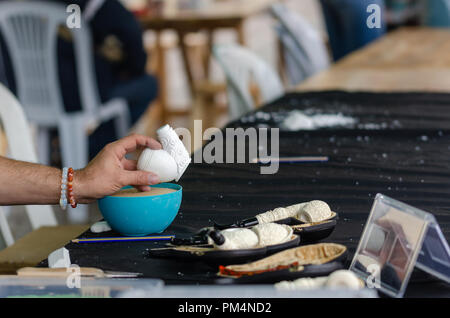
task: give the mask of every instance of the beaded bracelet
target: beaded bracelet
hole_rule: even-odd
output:
[[[74,172],[73,168],[69,168],[68,171],[68,178],[67,176],[68,186],[67,188],[68,192],[68,196],[70,204],[72,208],[76,208],[77,206],[77,202],[76,204],[75,198],[73,194],[73,184]]]
[[[59,203],[61,208],[64,210],[66,210],[68,202],[66,194],[67,192],[67,180],[68,168],[66,167],[64,167],[62,171],[61,188],[61,194]]]
[[[61,190],[60,205],[63,210],[67,210],[66,209],[69,202],[72,208],[76,208],[77,206],[73,192],[73,184],[74,172],[73,168],[70,168],[64,167],[62,171]]]

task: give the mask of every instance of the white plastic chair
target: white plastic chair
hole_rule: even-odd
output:
[[[250,111],[252,111],[255,107],[251,94],[249,90],[251,81],[254,81],[259,87],[263,103],[271,101],[281,96],[284,92],[284,87],[277,73],[261,58],[249,50],[239,45],[218,45],[213,48],[214,55],[225,74],[227,81],[227,87],[229,108],[229,112],[231,119],[235,119]]]
[[[17,84],[18,96],[31,123],[36,124],[38,128],[38,144],[40,163],[48,164],[49,142],[49,130],[56,127],[59,131],[62,160],[64,166],[70,166],[75,169],[85,167],[88,162],[88,133],[93,131],[101,123],[114,119],[117,133],[119,137],[127,135],[130,124],[130,116],[126,101],[119,99],[113,99],[102,105],[99,96],[93,63],[93,51],[89,26],[81,16],[81,28],[69,30],[72,32],[81,102],[81,111],[73,113],[67,113],[64,107],[58,78],[57,47],[57,31],[60,26],[65,26],[68,15],[65,6],[41,1],[14,2],[0,2],[0,30],[3,35],[10,54]],[[84,222],[87,218],[87,207],[80,204],[77,209],[69,214],[69,219],[75,223]]]
[[[296,85],[301,81],[329,67],[330,63],[330,57],[326,46],[319,33],[302,17],[291,10],[281,3],[276,3],[271,6],[271,11],[273,15],[280,23],[276,30],[280,37],[280,40],[284,47],[287,55],[286,63],[288,76],[292,85]]]
[[[37,157],[32,141],[32,137],[25,115],[21,106],[17,100],[4,86],[0,84],[0,119],[2,126],[7,138],[9,154],[12,159],[36,163]],[[52,226],[58,225],[53,211],[51,207],[47,205],[40,206],[26,206],[26,211],[31,224],[32,228],[35,229],[45,225]],[[15,242],[6,218],[5,211],[0,208],[0,231],[8,247]]]
[[[304,80],[309,76],[310,72],[310,66],[308,62],[308,58],[300,51],[296,42],[292,37],[281,25],[277,25],[275,28],[283,48],[282,52],[284,60],[285,65],[285,73],[290,85],[296,85]]]
[[[121,99],[114,99],[101,106],[92,58],[93,52],[89,25],[82,19],[82,27],[78,29],[71,29],[73,40],[81,102],[81,111],[74,113],[65,112],[61,92],[59,88],[57,55],[56,48],[58,26],[65,26],[68,15],[65,10],[65,6],[41,1],[23,2],[0,2],[0,27],[9,50],[18,87],[18,96],[24,108],[31,123],[38,125],[43,135],[47,135],[48,128],[58,128],[61,136],[62,157],[64,165],[80,169],[88,163],[87,138],[87,132],[95,128],[102,122],[115,118],[116,128],[119,135],[124,136],[129,128],[130,118],[129,112],[126,102]]]

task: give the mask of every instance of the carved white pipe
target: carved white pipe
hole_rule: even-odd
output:
[[[222,230],[220,233],[224,236],[225,240],[222,245],[218,245],[213,242],[211,238],[208,239],[209,244],[214,244],[215,248],[223,250],[242,249],[256,247],[260,247],[282,243],[290,240],[294,230],[289,226],[272,223],[258,225],[250,229],[244,228],[235,228]]]
[[[221,250],[231,250],[253,248],[258,244],[258,236],[252,231],[248,229],[242,228],[236,229],[228,229],[221,231],[221,233],[225,239],[224,243],[221,245],[214,244],[215,248]]]
[[[177,181],[179,180],[191,162],[191,158],[183,143],[180,139],[177,133],[169,125],[165,125],[157,130],[157,134],[160,141],[164,150],[168,152],[173,158],[175,161],[177,169],[177,175],[175,179]]]
[[[307,223],[315,222],[319,222],[328,218],[331,216],[331,210],[328,204],[323,201],[317,200],[308,202],[305,206],[303,206],[297,217],[301,221]]]
[[[137,169],[153,173],[159,176],[161,182],[168,182],[172,181],[176,179],[178,175],[177,165],[174,158],[170,154],[164,150],[153,150],[148,148],[144,150],[139,158],[137,165]]]
[[[259,241],[258,244],[260,247],[283,243],[290,240],[293,234],[293,230],[290,226],[273,223],[267,223],[265,224],[260,224],[256,226],[251,229],[257,236]]]

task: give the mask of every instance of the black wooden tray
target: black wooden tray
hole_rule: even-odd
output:
[[[331,235],[337,225],[338,215],[337,213],[333,212],[334,213],[332,217],[326,220],[320,222],[307,224],[295,218],[288,218],[280,220],[275,223],[288,225],[292,227],[294,231],[294,233],[300,236],[302,244],[307,243],[311,243],[319,241],[326,238]]]
[[[220,265],[241,264],[253,261],[276,253],[290,248],[297,247],[300,242],[300,236],[293,234],[291,240],[283,243],[259,248],[232,250],[215,250],[209,245],[189,246],[185,248],[179,246],[177,247],[172,247],[152,249],[148,251],[148,257],[172,258],[189,261],[201,261],[214,266]]]
[[[322,264],[312,264],[303,266],[303,270],[285,269],[273,271],[270,271],[258,274],[243,276],[238,278],[217,276],[217,277],[214,281],[215,284],[222,284],[226,285],[231,284],[273,284],[281,281],[288,280],[286,281],[294,280],[299,278],[312,277],[326,276],[337,270],[345,268],[345,263],[348,257],[348,249],[341,255],[332,261]]]

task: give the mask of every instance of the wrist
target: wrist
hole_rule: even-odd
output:
[[[84,171],[82,169],[80,170],[74,170],[73,187],[73,195],[75,199],[76,202],[79,203],[84,204],[89,203],[93,200],[89,196],[88,182],[87,177]]]

